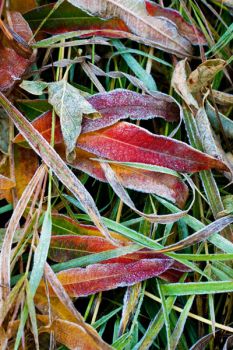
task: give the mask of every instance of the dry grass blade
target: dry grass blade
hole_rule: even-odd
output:
[[[150,214],[146,214],[138,210],[135,206],[133,202],[124,188],[116,174],[108,163],[103,162],[102,161],[101,166],[109,183],[115,192],[123,202],[139,215],[143,217],[147,220],[151,222],[155,222],[163,224],[174,222],[185,216],[191,208],[195,200],[195,193],[194,186],[191,180],[187,178],[187,180],[192,188],[193,192],[193,199],[188,209],[180,212],[178,213],[163,215]]]
[[[217,232],[222,230],[233,222],[233,216],[231,215],[219,219],[210,224],[187,238],[186,238],[159,251],[160,253],[164,252],[175,251],[180,250],[184,248],[194,244],[205,240],[211,235]]]
[[[30,198],[34,191],[39,180],[44,176],[45,172],[45,167],[43,164],[37,171],[33,177],[24,191],[14,211],[8,226],[4,239],[0,256],[0,265],[1,269],[0,276],[0,284],[1,286],[0,291],[1,301],[5,300],[9,293],[10,287],[10,267],[11,251],[11,247],[14,235],[19,223],[19,221],[23,214],[30,199]]]
[[[76,319],[76,323],[85,330],[85,332],[93,344],[95,344],[96,348],[97,349],[108,350],[112,349],[111,346],[110,346],[103,341],[98,334],[92,327],[85,323],[84,319],[74,306],[70,298],[59,280],[56,275],[48,264],[46,264],[45,271],[46,278],[47,278],[54,291],[59,299],[59,300],[69,311],[74,317]]]
[[[40,134],[26,119],[11,103],[1,92],[0,97],[0,103],[6,111],[18,129],[33,149],[53,171],[54,173],[59,179],[73,194],[81,203],[86,210],[90,217],[103,234],[110,240],[112,240],[106,227],[102,222],[100,215],[93,199],[89,193],[82,184],[55,151]]]

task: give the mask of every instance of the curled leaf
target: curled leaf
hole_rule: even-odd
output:
[[[14,44],[12,48],[4,46],[2,42],[0,44],[0,91],[7,91],[13,88],[14,84],[21,79],[22,75],[27,71],[35,59],[35,56],[32,52],[29,57],[26,58],[22,56],[22,52],[18,54],[17,46],[16,48]],[[14,32],[18,35],[16,42],[21,42],[20,38],[26,42],[32,37],[32,33],[27,23],[23,18],[20,13],[15,12],[10,14]],[[13,43],[15,42],[12,40]],[[17,51],[16,53],[15,48]]]
[[[223,69],[226,64],[225,60],[219,59],[211,59],[206,61],[201,64],[193,71],[192,71],[187,80],[187,85],[191,93],[198,93],[208,86],[209,83],[211,83],[215,75]]]
[[[150,43],[150,45],[182,56],[186,56],[191,54],[191,46],[189,41],[180,34],[175,23],[164,17],[152,17],[147,12],[144,0],[127,0],[123,2],[120,0],[101,0],[92,4],[87,0],[69,0],[70,3],[93,15],[97,15],[103,18],[118,17],[123,20],[132,32],[138,36],[142,36],[142,32],[145,39],[145,43]]]
[[[106,343],[102,341],[98,343],[94,337],[91,337],[85,328],[77,323],[62,319],[54,319],[51,324],[48,316],[39,316],[39,320],[45,324],[45,326],[39,328],[39,333],[50,333],[54,334],[54,336],[57,342],[65,345],[68,349],[73,350],[79,349],[88,350],[110,350],[113,348]]]
[[[205,37],[202,32],[198,28],[191,24],[185,21],[183,17],[181,16],[179,12],[170,8],[165,8],[151,1],[147,0],[145,0],[146,6],[146,8],[148,12],[151,16],[159,16],[167,18],[174,22],[177,26],[180,33],[188,39],[190,40],[193,45],[203,45],[207,44]]]

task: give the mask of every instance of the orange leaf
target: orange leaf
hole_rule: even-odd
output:
[[[49,317],[39,316],[39,320],[45,324],[46,326],[39,328],[40,333],[44,332],[49,333],[53,332],[57,342],[62,344],[72,350],[82,349],[83,350],[109,350],[113,348],[102,341],[100,345],[94,338],[92,338],[84,328],[76,323],[72,323],[72,322],[60,319],[54,320],[50,325]]]
[[[15,186],[14,180],[13,182],[11,179],[10,179],[0,174],[0,191],[7,190],[9,190]]]

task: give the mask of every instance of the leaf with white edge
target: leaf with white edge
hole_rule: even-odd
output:
[[[156,47],[181,56],[189,56],[192,52],[191,44],[190,41],[180,34],[176,25],[174,22],[164,17],[153,17],[148,14],[144,0],[101,0],[97,1],[81,0],[69,0],[70,3],[93,15],[97,15],[103,18],[119,17],[122,21],[123,20],[130,30],[139,37],[143,36],[145,44]]]
[[[96,111],[88,101],[80,94],[78,90],[71,85],[64,79],[63,80],[49,84],[48,89],[49,98],[49,102],[54,108],[57,114],[60,118],[61,128],[64,140],[66,147],[66,152],[68,159],[71,155],[72,160],[72,153],[75,148],[77,139],[81,131],[81,126],[83,114],[84,115],[89,118],[93,118],[93,119],[101,117],[100,113]]]
[[[20,85],[21,88],[30,93],[34,95],[42,95],[44,90],[44,89],[48,87],[48,83],[41,81],[31,81],[23,80],[21,84]]]

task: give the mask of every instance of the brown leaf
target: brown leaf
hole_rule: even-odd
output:
[[[174,22],[163,17],[153,17],[149,15],[146,9],[145,2],[140,0],[128,0],[124,1],[120,0],[102,0],[95,2],[91,2],[88,0],[69,0],[70,3],[94,15],[97,15],[104,18],[114,17],[118,17],[123,20],[133,33],[146,39],[145,44],[149,39],[150,45],[176,54],[180,56],[186,56],[191,54],[191,46],[189,41],[181,35],[180,35]]]
[[[13,181],[10,179],[0,174],[0,191],[7,190],[8,190],[14,187],[15,185],[14,181]]]
[[[10,11],[17,11],[23,13],[24,13],[31,10],[37,6],[36,0],[19,0],[15,1],[11,1],[10,4]]]
[[[195,94],[200,92],[205,88],[207,87],[209,83],[211,83],[215,75],[222,70],[226,64],[225,60],[219,59],[211,59],[206,61],[201,64],[193,71],[192,71],[187,80],[187,85],[191,93]]]
[[[203,45],[207,44],[207,42],[203,32],[190,23],[186,22],[179,12],[170,8],[166,8],[148,0],[145,0],[147,10],[150,15],[155,16],[159,16],[168,18],[176,24],[178,28],[180,33],[188,39],[190,40],[193,45]]]
[[[45,326],[40,328],[39,331],[41,333],[53,333],[55,338],[58,343],[65,345],[68,349],[73,350],[79,350],[77,349],[86,350],[109,350],[113,348],[105,343],[99,344],[92,338],[90,336],[82,326],[72,322],[62,319],[55,319],[50,323],[49,317],[42,316],[44,317],[39,316],[39,320],[45,324]]]

